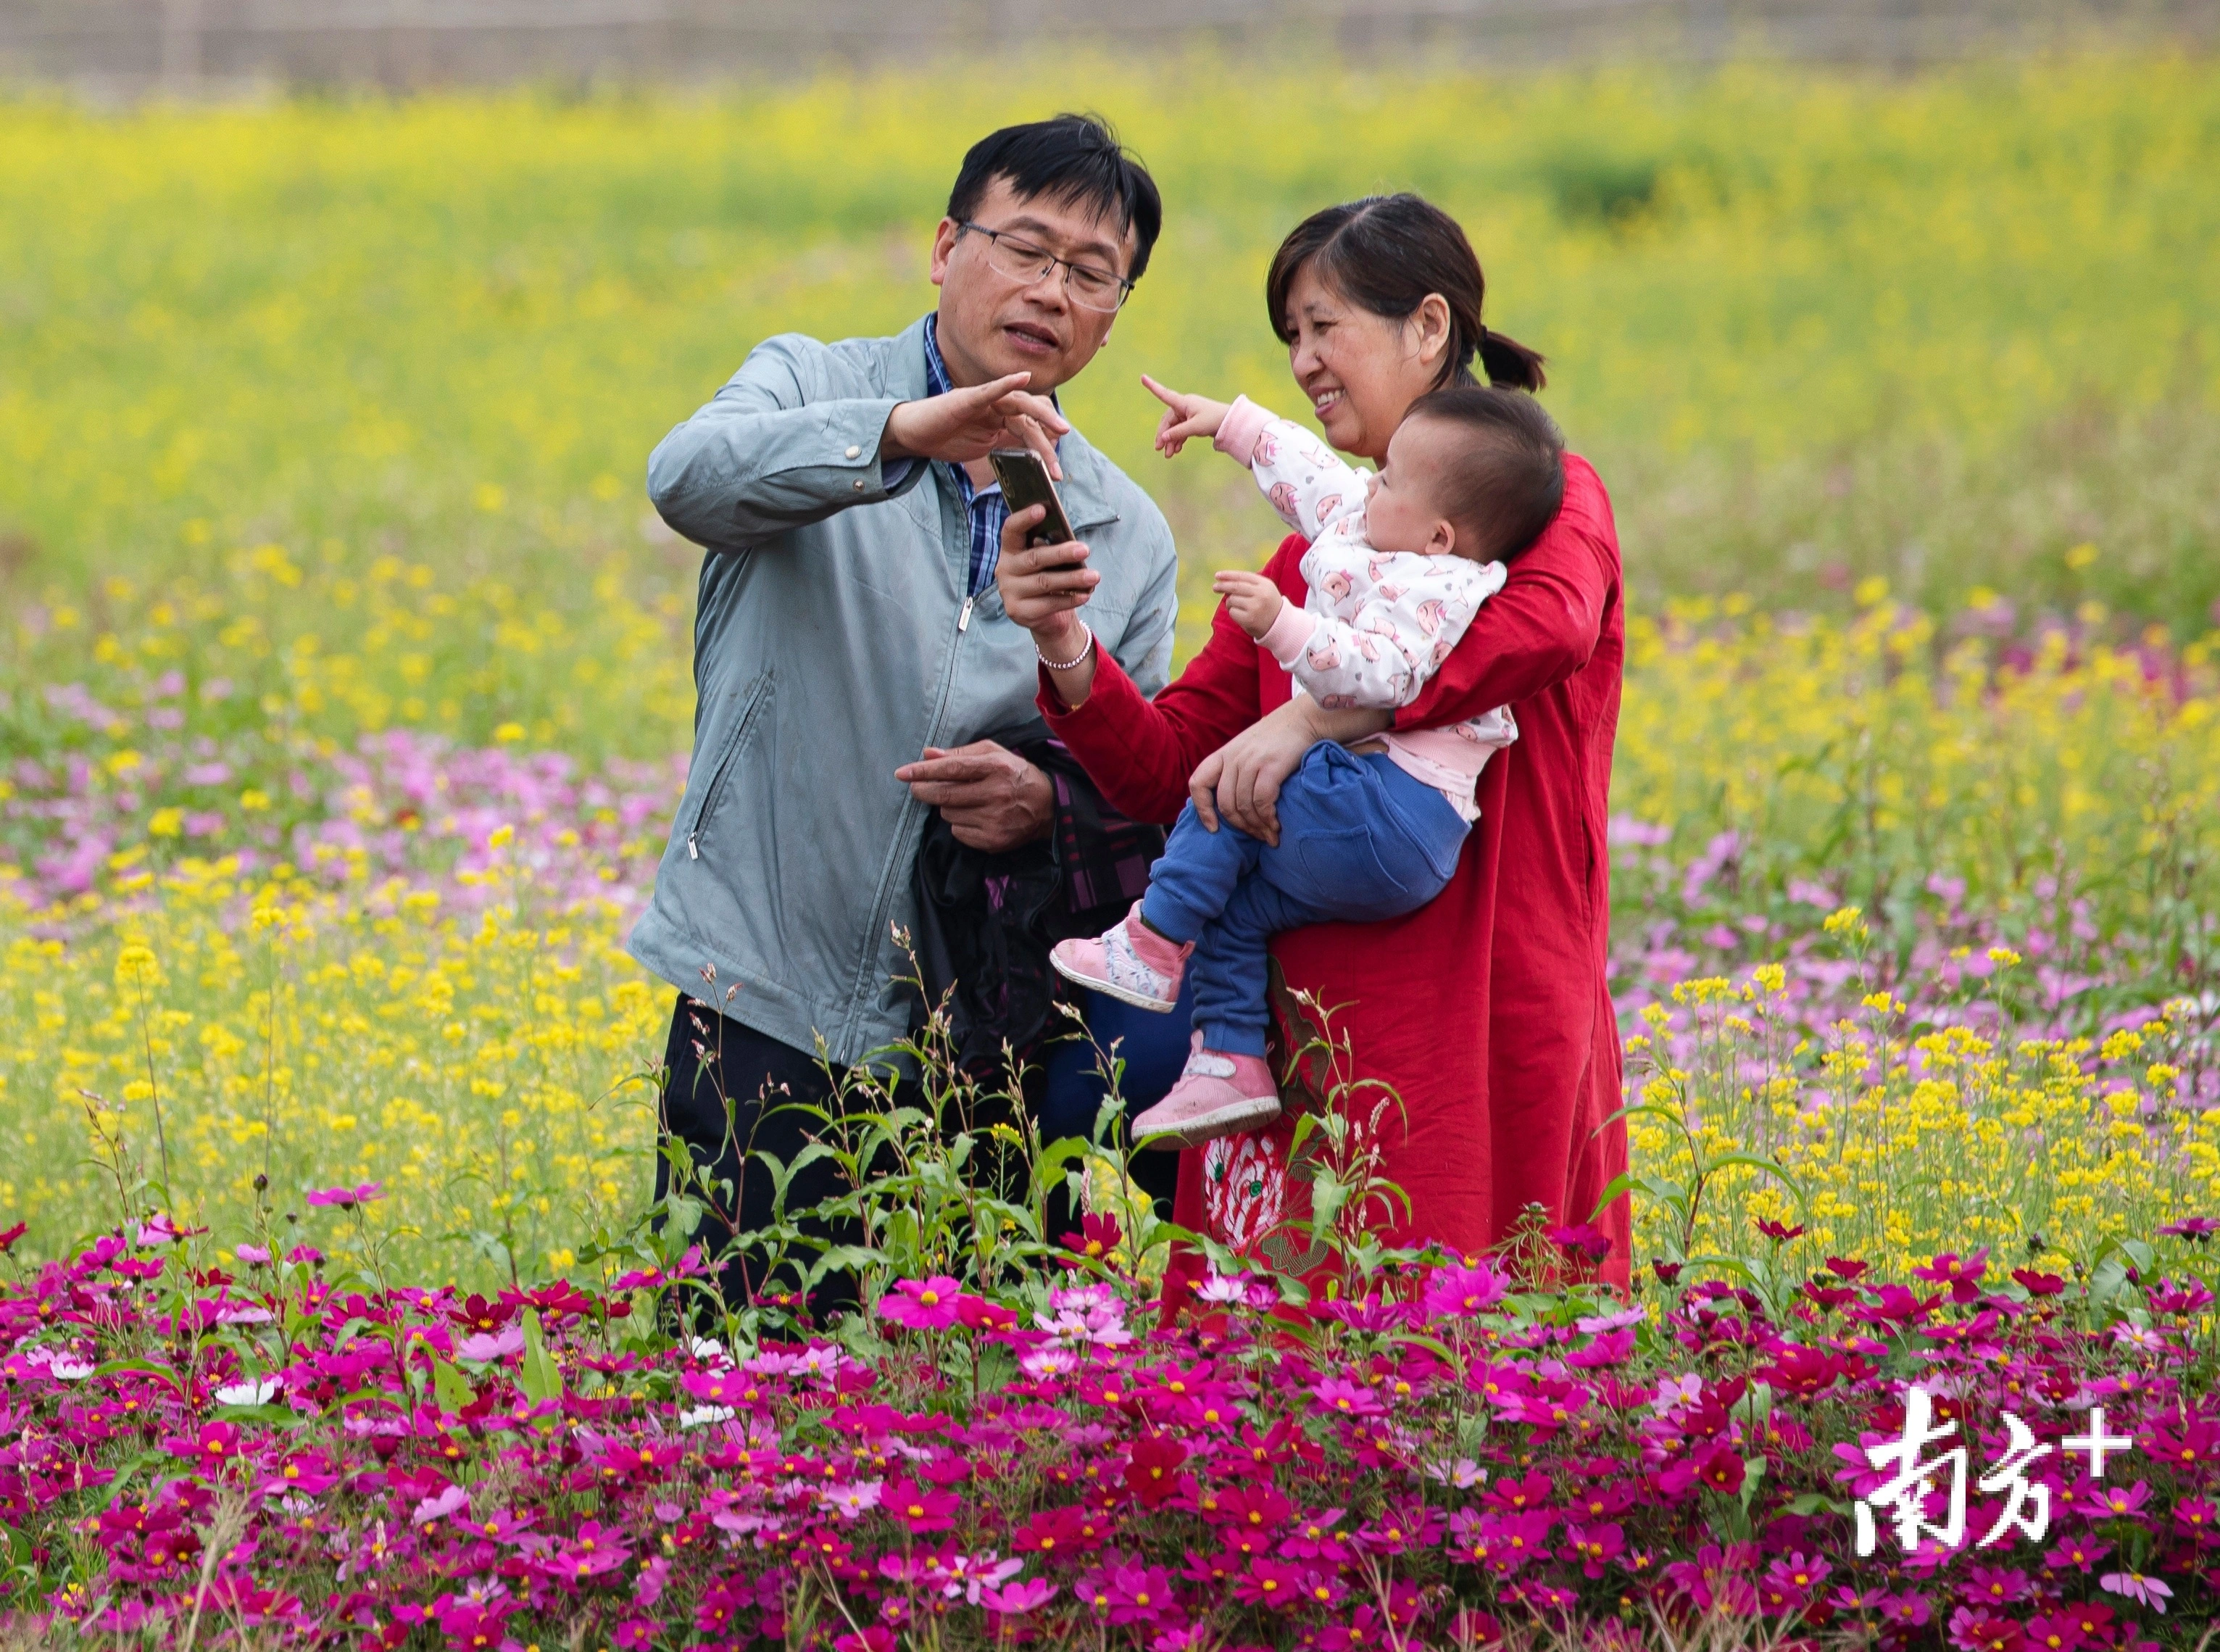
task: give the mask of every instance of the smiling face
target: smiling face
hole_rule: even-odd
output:
[[[1430,294],[1412,315],[1400,321],[1378,315],[1353,303],[1317,275],[1314,262],[1298,270],[1288,285],[1286,321],[1291,371],[1312,405],[1329,441],[1339,451],[1380,463],[1412,402],[1437,387],[1448,341],[1449,309],[1442,297]]]
[[[1001,272],[988,260],[993,244],[982,234],[962,234],[957,220],[943,219],[933,246],[930,278],[940,290],[936,336],[953,382],[961,388],[1020,371],[1032,374],[1028,390],[1045,394],[1075,377],[1107,341],[1115,312],[1089,309],[1071,302],[1062,265],[1031,284]],[[1019,197],[1007,177],[991,181],[970,221],[986,228],[1007,232],[1057,257],[1126,276],[1138,243],[1132,227],[1120,233],[1114,218],[1100,215],[1090,206],[1045,196]]]

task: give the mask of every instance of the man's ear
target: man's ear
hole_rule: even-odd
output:
[[[950,262],[961,234],[961,226],[952,218],[944,217],[938,228],[930,258],[929,278],[932,284],[939,286],[944,284]]]

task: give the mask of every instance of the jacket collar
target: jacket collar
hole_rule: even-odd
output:
[[[1075,533],[1082,533],[1118,521],[1119,514],[1107,497],[1101,472],[1107,463],[1082,437],[1059,444],[1058,455],[1066,473],[1056,488]],[[931,393],[927,367],[926,335],[930,312],[895,338],[883,375],[888,392],[899,400],[921,400]],[[1051,393],[1051,400],[1062,411],[1060,399]]]

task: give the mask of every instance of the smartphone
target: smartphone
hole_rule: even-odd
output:
[[[1064,543],[1076,538],[1043,458],[1030,448],[994,450],[988,456],[1012,513],[1038,504],[1046,506],[1046,516],[1027,535],[1027,547]]]

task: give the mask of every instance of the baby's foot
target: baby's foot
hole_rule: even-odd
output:
[[[1096,939],[1068,939],[1057,944],[1051,954],[1053,965],[1064,977],[1130,1005],[1166,1013],[1176,1007],[1186,964],[1194,944],[1175,944],[1147,926],[1140,917],[1141,903],[1137,901],[1128,916]]]
[[[1132,1138],[1158,1149],[1192,1147],[1220,1137],[1261,1129],[1280,1116],[1281,1109],[1269,1063],[1261,1057],[1229,1054],[1204,1048],[1200,1032],[1194,1035],[1193,1050],[1181,1079],[1158,1103],[1139,1114],[1132,1122]]]

